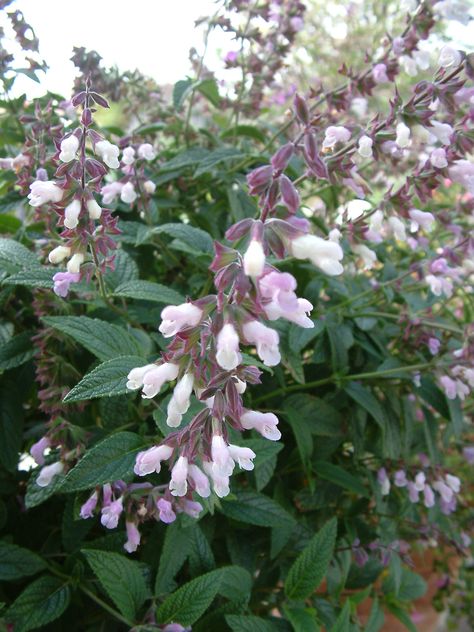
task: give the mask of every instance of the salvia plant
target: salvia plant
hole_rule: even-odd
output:
[[[325,35],[316,4],[291,0],[228,0],[216,4],[216,14],[198,22],[205,31],[204,51],[191,51],[192,74],[168,90],[140,74],[104,68],[99,54],[75,47],[73,60],[80,71],[72,96],[48,94],[34,101],[11,95],[19,72],[35,80],[48,70],[39,55],[38,41],[21,12],[4,0],[0,8],[30,67],[18,68],[6,33],[1,32],[0,267],[2,314],[0,324],[0,629],[11,632],[34,630],[136,631],[333,632],[426,630],[427,609],[450,610],[452,622],[472,618],[473,435],[474,338],[472,285],[474,281],[474,58],[445,37],[454,23],[469,24],[472,5],[464,0],[386,2],[387,25],[374,24],[375,39],[355,32],[331,77],[316,73],[309,53]],[[205,53],[216,29],[227,33],[234,45],[224,52],[217,76],[208,68]],[[306,32],[312,35],[305,58],[300,55]]]

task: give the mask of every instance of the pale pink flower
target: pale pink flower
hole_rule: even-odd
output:
[[[453,496],[453,490],[447,485],[442,481],[435,481],[432,486],[440,495],[445,502],[448,503],[450,502]]]
[[[419,491],[416,487],[414,483],[410,482],[408,482],[408,486],[409,500],[413,503],[417,503],[419,500]]]
[[[460,52],[456,49],[448,45],[442,46],[439,56],[438,63],[440,67],[447,68],[453,68],[459,66],[462,61],[462,56]]]
[[[53,290],[56,295],[65,298],[68,294],[71,284],[79,282],[80,278],[80,273],[58,272],[53,277],[53,281],[54,285]]]
[[[73,134],[72,134],[61,141],[59,159],[63,162],[67,163],[75,159],[77,151],[79,147],[79,139]]]
[[[64,464],[60,461],[44,466],[41,470],[37,479],[36,480],[36,484],[41,487],[46,487],[50,485],[55,477],[62,473],[64,469]]]
[[[431,487],[428,484],[424,487],[423,491],[424,499],[424,503],[425,507],[430,508],[434,506],[435,504],[435,498],[434,493]]]
[[[122,154],[122,163],[126,165],[130,165],[134,163],[135,157],[135,150],[133,147],[129,146],[125,148],[124,147]]]
[[[243,259],[244,273],[248,276],[255,277],[259,277],[263,272],[265,264],[265,254],[262,243],[256,239],[252,239],[244,255]]]
[[[228,446],[221,435],[214,434],[212,438],[211,448],[211,452],[213,464],[213,472],[221,476],[229,476],[233,473],[234,465]]]
[[[256,456],[255,452],[249,448],[229,444],[228,449],[231,456],[233,460],[237,462],[240,468],[245,470],[250,471],[254,469],[254,465],[253,460]]]
[[[383,467],[378,470],[377,475],[377,479],[379,484],[381,488],[381,494],[383,495],[387,495],[389,494],[391,485],[386,471]]]
[[[132,183],[133,182],[128,182],[123,185],[120,193],[120,197],[121,201],[128,204],[132,204],[137,198],[137,194]]]
[[[239,338],[234,326],[230,323],[226,323],[220,331],[217,337],[217,344],[216,361],[220,367],[227,371],[235,369],[241,361],[241,355],[239,352]]]
[[[143,381],[142,398],[149,399],[154,397],[158,394],[165,382],[171,381],[177,378],[179,371],[179,366],[173,363],[165,362],[158,366],[155,365],[153,369],[145,373],[143,377]]]
[[[127,382],[126,387],[131,390],[137,390],[143,386],[143,379],[146,373],[156,368],[157,364],[148,364],[141,367],[136,367],[130,371],[127,377],[128,381]]]
[[[49,202],[57,203],[62,199],[64,191],[53,182],[51,181],[36,180],[30,186],[30,193],[28,194],[29,204],[34,207],[38,207]]]
[[[422,211],[418,209],[413,208],[408,213],[411,220],[411,224],[410,228],[411,232],[416,232],[420,227],[424,230],[429,232],[432,229],[435,222],[435,219],[432,213]]]
[[[184,498],[182,502],[182,511],[191,517],[197,519],[202,511],[204,507],[198,502],[194,501]]]
[[[372,149],[373,145],[373,141],[368,135],[364,135],[360,137],[358,144],[358,151],[357,149],[359,155],[365,158],[371,158],[373,155],[373,151]]]
[[[150,143],[142,143],[138,148],[138,156],[143,159],[150,161],[154,160],[156,156],[156,153],[153,147]]]
[[[64,226],[69,229],[73,229],[77,227],[80,213],[81,211],[81,203],[78,199],[74,199],[71,203],[66,206],[64,212]]]
[[[108,205],[114,202],[115,200],[120,194],[124,185],[119,182],[113,182],[106,185],[101,188],[102,201],[104,205]]]
[[[210,461],[205,461],[203,464],[203,468],[212,481],[213,486],[213,490],[219,498],[223,498],[227,496],[230,492],[229,480],[229,476],[222,475],[217,472],[219,471],[214,471],[214,464]]]
[[[453,128],[449,124],[443,123],[432,119],[430,120],[431,126],[427,129],[432,135],[444,145],[449,145],[451,142],[451,138],[454,132]]]
[[[46,449],[50,447],[51,444],[49,438],[46,436],[44,436],[31,446],[30,453],[33,458],[38,465],[43,465],[45,461],[44,457],[44,453]]]
[[[210,486],[208,477],[202,471],[199,467],[194,464],[190,464],[188,468],[188,478],[192,483],[196,491],[201,497],[205,498],[209,497],[210,493]]]
[[[290,243],[290,250],[292,255],[298,259],[308,259],[317,267],[330,276],[341,275],[344,269],[340,262],[343,257],[343,251],[340,245],[336,242],[323,239],[315,235],[309,234],[294,238]]]
[[[120,152],[119,147],[111,143],[107,140],[101,140],[95,144],[95,149],[96,153],[104,162],[108,167],[114,169],[119,168],[119,162],[118,157]]]
[[[323,149],[332,148],[339,142],[343,143],[348,141],[351,136],[351,132],[346,128],[342,126],[329,126],[325,131],[325,136],[322,145]]]
[[[448,485],[453,491],[456,494],[460,492],[461,487],[461,483],[460,479],[456,476],[449,474],[447,474],[445,478]]]
[[[443,148],[437,148],[432,151],[430,157],[430,161],[433,167],[441,169],[447,167],[448,163],[446,155],[446,150]]]
[[[406,472],[403,470],[399,470],[395,472],[394,478],[394,482],[395,486],[400,487],[406,487],[408,483],[406,476]]]
[[[273,413],[264,413],[257,411],[247,410],[240,416],[240,422],[243,428],[247,430],[254,429],[267,439],[275,441],[281,439],[281,434],[277,427],[279,420]]]
[[[395,141],[399,148],[406,148],[410,143],[410,138],[411,132],[409,127],[403,122],[399,122],[396,127],[396,139]]]
[[[113,529],[117,527],[119,519],[123,511],[123,497],[120,498],[112,502],[108,505],[102,507],[101,512],[101,524],[105,527],[109,529]]]
[[[163,309],[161,313],[162,322],[159,327],[159,330],[165,338],[172,337],[177,333],[189,327],[194,327],[198,325],[203,315],[203,311],[198,307],[192,303],[188,302],[177,306],[168,306]]]
[[[182,415],[186,413],[190,405],[190,397],[193,389],[194,377],[192,373],[188,372],[179,380],[173,391],[173,395],[168,404],[167,411],[167,418],[166,422],[169,427],[178,427],[180,424],[182,419]]]
[[[144,476],[155,472],[159,473],[161,469],[161,462],[169,459],[173,452],[173,448],[165,444],[161,445],[155,446],[145,451],[139,452],[136,458],[134,469],[135,474],[139,476]]]
[[[259,279],[259,288],[263,299],[270,302],[264,302],[263,306],[268,320],[276,320],[280,317],[295,323],[302,327],[309,328],[314,328],[314,323],[308,316],[309,312],[313,309],[313,305],[305,299],[299,298],[295,295],[296,281],[291,274],[273,271]]]
[[[81,518],[84,519],[92,518],[94,515],[94,511],[97,505],[98,499],[98,492],[94,491],[84,504],[81,506],[80,513]]]
[[[126,526],[127,540],[124,545],[124,549],[129,553],[135,552],[137,549],[140,543],[141,536],[136,523],[133,521],[126,520]]]
[[[185,456],[180,456],[171,470],[171,479],[169,485],[170,491],[173,496],[182,496],[186,495],[187,491],[188,460]]]
[[[439,339],[432,337],[430,337],[428,341],[428,346],[429,350],[432,355],[436,355],[439,351],[441,345],[441,341]]]
[[[457,160],[450,166],[448,171],[450,179],[462,185],[474,196],[474,163],[467,160]]]
[[[257,320],[253,320],[243,324],[243,333],[248,343],[255,345],[260,358],[266,366],[275,366],[280,363],[281,358],[278,345],[279,343],[279,334],[273,329],[267,327]]]
[[[426,477],[424,473],[425,472],[418,472],[415,477],[415,481],[414,484],[416,489],[421,492],[424,488],[426,481]]]
[[[455,399],[457,395],[456,381],[446,375],[439,378],[440,384],[444,391],[447,398],[450,399]]]
[[[377,83],[386,83],[390,81],[387,75],[387,68],[385,64],[379,63],[374,66],[372,70],[372,76],[376,84]]]
[[[157,501],[156,505],[159,512],[159,519],[166,524],[169,524],[175,521],[176,517],[176,513],[173,511],[173,507],[171,502],[163,498],[161,498]]]

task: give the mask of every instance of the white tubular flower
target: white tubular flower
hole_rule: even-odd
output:
[[[455,494],[459,493],[461,488],[461,480],[457,477],[453,475],[449,474],[447,474],[445,478],[446,478],[446,482],[448,486],[452,489]]]
[[[336,242],[323,239],[315,235],[303,235],[291,241],[290,246],[291,253],[298,259],[309,259],[315,266],[319,268],[326,274],[331,276],[341,275],[344,269],[340,262],[343,257],[343,251],[340,245]]]
[[[173,448],[165,444],[159,446],[155,446],[145,451],[140,452],[137,456],[134,468],[134,472],[139,476],[144,476],[153,473],[159,473],[161,470],[161,462],[169,459],[173,452]]]
[[[352,250],[355,254],[359,256],[362,261],[364,270],[368,270],[372,269],[377,261],[377,257],[375,252],[366,246],[362,244],[352,245]]]
[[[264,437],[270,440],[276,441],[281,438],[281,434],[277,427],[279,420],[273,413],[264,413],[257,411],[247,410],[240,416],[240,423],[242,424],[243,428],[249,430],[254,429]]]
[[[126,386],[130,390],[135,390],[140,389],[143,385],[143,379],[145,374],[150,371],[156,368],[157,364],[148,364],[143,366],[132,369],[129,373],[127,377],[128,380]]]
[[[122,157],[122,162],[126,165],[132,165],[135,159],[135,150],[133,147],[129,146],[123,150]]]
[[[231,323],[226,323],[220,331],[217,337],[217,347],[216,360],[220,367],[227,371],[235,369],[239,364],[241,360],[241,356],[239,352],[239,337],[234,327]]]
[[[55,477],[63,472],[64,468],[64,464],[60,461],[46,466],[42,468],[38,477],[36,480],[36,484],[41,487],[45,487],[49,486]]]
[[[452,47],[446,44],[441,50],[439,56],[438,63],[440,67],[447,68],[453,68],[459,66],[462,61],[462,56],[460,52]]]
[[[123,185],[120,195],[120,199],[125,203],[131,204],[137,199],[137,194],[132,183],[128,182]]]
[[[415,475],[415,480],[414,485],[416,490],[420,492],[424,490],[426,479],[425,474],[422,472],[418,472],[416,476]]]
[[[418,209],[411,209],[409,212],[409,216],[411,220],[410,232],[415,232],[421,228],[428,232],[432,230],[435,222],[435,218],[432,214],[428,212],[424,212]]]
[[[155,365],[153,369],[145,373],[143,377],[143,382],[142,397],[147,399],[155,397],[159,392],[165,382],[173,380],[177,378],[179,371],[179,365],[166,362],[158,366]]]
[[[225,476],[221,475],[214,471],[213,464],[210,460],[203,463],[203,467],[205,471],[211,479],[213,486],[213,490],[219,498],[223,498],[227,496],[230,492],[229,480],[229,476]]]
[[[411,56],[407,55],[403,55],[399,57],[399,61],[404,70],[409,76],[414,77],[418,74],[418,67],[415,60]]]
[[[244,268],[244,273],[247,275],[255,278],[260,276],[263,272],[265,264],[265,255],[262,243],[257,240],[251,240],[243,258]]]
[[[210,496],[210,485],[208,477],[202,471],[199,467],[194,464],[190,464],[188,468],[188,478],[192,483],[196,491],[202,498],[206,498]]]
[[[444,145],[450,145],[452,136],[454,132],[454,130],[451,125],[434,120],[430,120],[431,126],[427,129],[432,135]]]
[[[57,264],[62,262],[65,258],[69,257],[71,253],[71,249],[68,247],[60,245],[53,249],[48,255],[48,259],[51,264]]]
[[[444,148],[437,148],[432,151],[430,157],[430,161],[433,167],[440,168],[440,169],[444,168],[448,166],[448,160],[447,162],[446,152]]]
[[[34,207],[38,207],[49,202],[57,203],[62,199],[64,191],[52,181],[47,181],[37,180],[30,185],[30,193],[28,194],[29,204]]]
[[[247,386],[246,382],[236,377],[234,377],[236,390],[239,394],[243,394],[246,390]]]
[[[391,217],[387,220],[392,233],[397,240],[402,241],[406,241],[406,233],[405,226],[401,220],[396,217]]]
[[[95,199],[94,200],[93,198],[88,200],[86,205],[89,216],[91,220],[96,220],[100,219],[102,213],[102,209]]]
[[[156,186],[154,182],[150,180],[148,180],[143,183],[143,187],[145,191],[148,195],[152,195],[155,191],[156,190]]]
[[[81,202],[75,198],[70,204],[65,207],[64,222],[64,226],[69,229],[75,229],[78,224],[78,220],[81,210]]]
[[[153,147],[150,143],[144,143],[139,146],[138,151],[138,156],[143,159],[150,161],[154,160],[156,156],[156,153]]]
[[[260,358],[266,366],[275,366],[280,363],[281,357],[279,347],[279,337],[278,332],[256,320],[252,320],[244,324],[243,329],[243,334],[248,342],[255,345]]]
[[[353,199],[348,202],[345,206],[346,213],[348,221],[354,221],[360,218],[365,212],[370,210],[372,207],[371,203],[365,200],[359,199]]]
[[[359,140],[358,145],[358,151],[357,149],[359,155],[365,158],[371,158],[373,154],[372,148],[373,146],[373,140],[369,137],[367,135],[363,135]]]
[[[186,413],[190,405],[190,397],[192,392],[194,380],[194,375],[190,372],[188,372],[180,379],[175,387],[172,398],[168,404],[167,411],[167,418],[166,422],[169,427],[177,427],[181,424],[182,415]]]
[[[254,465],[253,460],[256,456],[255,452],[249,448],[229,444],[228,448],[231,456],[233,460],[237,462],[240,468],[245,470],[250,471],[254,469]]]
[[[170,492],[174,496],[185,496],[187,492],[188,461],[187,457],[180,456],[173,467],[171,473],[171,479],[169,485]]]
[[[183,304],[176,306],[171,305],[164,308],[161,313],[162,322],[159,327],[159,330],[165,338],[173,336],[180,331],[188,327],[194,327],[198,325],[203,315],[203,311],[192,303],[183,303]]]
[[[346,142],[350,139],[351,133],[348,129],[342,126],[329,126],[325,131],[325,136],[323,140],[322,148],[325,149],[332,148],[339,142]]]
[[[80,267],[84,261],[85,258],[83,253],[75,253],[68,262],[67,265],[67,271],[70,273],[76,274],[80,272]]]
[[[119,147],[111,143],[107,140],[103,140],[96,143],[95,148],[97,154],[104,162],[108,167],[114,169],[119,168],[119,162],[118,158],[120,150]]]
[[[228,446],[221,435],[212,435],[211,452],[213,464],[212,468],[214,473],[220,476],[229,476],[232,474],[234,467],[234,462],[230,454]]]
[[[403,122],[399,122],[396,127],[396,144],[401,148],[407,148],[410,144],[410,137],[411,133],[410,128]]]
[[[77,137],[73,134],[62,140],[60,147],[61,151],[59,155],[59,159],[63,162],[67,163],[75,159],[77,151],[79,147],[79,141]]]
[[[412,52],[412,56],[417,66],[422,70],[427,70],[430,65],[430,55],[429,51],[423,50],[416,50]]]

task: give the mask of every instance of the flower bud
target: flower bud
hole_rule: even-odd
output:
[[[101,216],[102,212],[102,209],[95,199],[94,200],[93,198],[88,200],[86,205],[89,216],[91,220],[99,220]]]
[[[300,205],[300,199],[299,194],[296,188],[293,183],[286,175],[282,174],[279,179],[280,188],[283,201],[290,213],[296,213]]]
[[[59,155],[59,159],[63,162],[69,162],[75,159],[76,155],[79,145],[79,141],[77,137],[73,134],[72,134],[61,141],[60,147],[61,151]]]
[[[81,210],[81,202],[75,198],[65,209],[64,218],[64,226],[69,229],[75,229],[78,224],[78,220]]]
[[[288,164],[292,156],[294,151],[294,147],[293,143],[287,143],[280,148],[271,158],[271,163],[274,169],[278,171],[283,171]]]
[[[250,276],[255,278],[260,276],[263,272],[265,264],[265,254],[262,243],[258,240],[252,239],[243,257],[244,271],[247,276]]]
[[[69,257],[71,253],[71,249],[68,247],[59,245],[55,248],[49,253],[48,258],[49,262],[54,265],[62,262],[65,258]]]
[[[77,253],[73,255],[73,257],[68,261],[67,266],[67,271],[70,273],[75,274],[79,273],[80,269],[80,267],[84,261],[84,254],[80,253]]]

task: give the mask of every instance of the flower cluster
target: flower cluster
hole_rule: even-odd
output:
[[[385,468],[383,467],[378,470],[377,479],[380,486],[381,495],[389,495],[392,484],[399,488],[406,488],[408,494],[408,498],[411,503],[418,503],[421,499],[425,507],[429,508],[434,507],[437,501],[442,512],[447,515],[455,511],[457,503],[456,497],[459,493],[461,488],[461,482],[459,478],[448,473],[438,473],[434,472],[430,477],[422,470],[418,471],[412,478],[404,469],[400,469],[394,472],[392,477],[390,478]],[[427,463],[426,456],[422,463]]]

